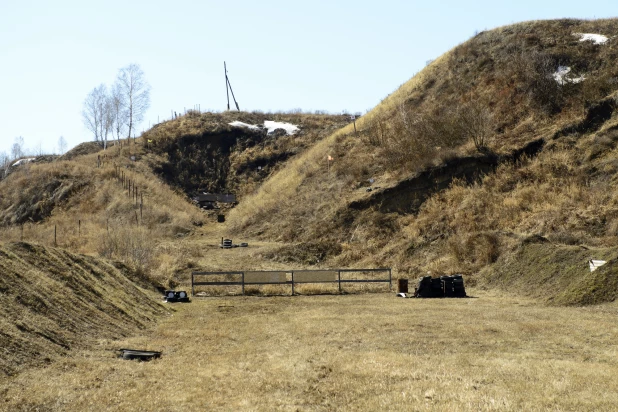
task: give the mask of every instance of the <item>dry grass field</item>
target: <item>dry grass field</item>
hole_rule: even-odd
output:
[[[349,116],[300,113],[190,113],[154,127],[140,137],[99,151],[96,145],[84,144],[59,158],[46,157],[17,167],[0,180],[0,304],[0,411],[353,410],[561,410],[618,410],[618,196],[614,190],[618,179],[618,19],[586,21],[570,20],[528,22],[482,32],[442,56],[352,125]],[[190,289],[191,271],[281,270],[391,267],[394,279],[463,273],[471,299],[400,299],[383,285],[346,285],[341,296],[334,285],[300,285],[292,298],[289,286],[249,286],[245,297],[239,290],[213,289],[189,304],[162,304],[155,288]],[[204,192],[237,194],[238,205],[201,211],[190,197]],[[299,134],[255,132],[228,125],[236,120],[258,125],[270,119],[299,125]],[[162,359],[144,363],[118,359],[118,348],[162,350]],[[586,81],[555,81],[555,69],[567,65]],[[582,42],[579,33],[600,33],[609,37],[607,43]],[[223,237],[250,244],[248,248],[219,249]],[[591,274],[587,260],[602,259],[609,263]]]
[[[618,350],[616,342],[618,306],[614,304],[585,308],[549,308],[527,300],[472,290],[473,298],[425,300],[396,298],[394,293],[281,297],[229,297],[194,299],[193,303],[176,305],[174,314],[146,332],[122,341],[103,340],[89,350],[76,352],[42,369],[33,369],[0,382],[0,410],[117,410],[163,411],[214,410],[449,410],[561,410],[584,411],[615,410],[618,403]],[[117,359],[115,350],[124,347],[164,351],[161,359],[142,363]]]

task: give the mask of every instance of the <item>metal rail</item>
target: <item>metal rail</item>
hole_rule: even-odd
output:
[[[339,292],[342,293],[342,284],[349,283],[389,283],[389,290],[392,290],[392,268],[379,268],[377,269],[331,269],[309,270],[289,270],[269,271],[196,271],[192,272],[191,283],[192,296],[195,296],[195,286],[241,286],[243,296],[245,293],[245,285],[291,285],[291,295],[295,295],[295,285],[299,284],[322,283],[337,283]],[[245,276],[245,272],[250,272],[253,274],[264,274],[283,273],[291,275],[291,279],[283,281],[246,281]],[[341,273],[351,273],[353,272],[388,272],[388,279],[341,279]],[[332,280],[310,280],[304,279],[295,281],[295,274],[309,274],[324,275],[333,274],[337,273],[336,278]],[[224,275],[241,276],[241,280],[227,281],[196,281],[196,276],[218,276]]]

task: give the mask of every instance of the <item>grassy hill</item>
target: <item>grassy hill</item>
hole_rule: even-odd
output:
[[[583,245],[611,248],[616,246],[616,200],[612,188],[616,176],[618,119],[615,114],[617,93],[618,20],[559,20],[526,22],[481,33],[441,56],[357,122],[358,134],[349,125],[314,145],[265,182],[257,193],[238,206],[229,216],[235,229],[289,242],[321,242],[337,256],[329,263],[339,265],[392,265],[402,277],[417,277],[421,275],[461,272],[471,276],[474,281],[503,276],[491,266],[512,256],[530,235],[546,236],[553,245]],[[582,33],[602,34],[609,39],[602,44],[582,40]],[[557,76],[567,67],[571,68],[566,78]],[[585,257],[593,258],[596,252],[590,250]],[[484,277],[475,276],[483,268]]]
[[[5,350],[0,358],[0,375],[13,375],[28,366],[46,364],[74,349],[80,348],[99,339],[116,339],[128,336],[137,330],[152,326],[156,319],[169,311],[153,299],[153,292],[149,293],[138,285],[154,289],[148,280],[135,278],[129,268],[119,264],[115,267],[104,260],[28,243],[9,243],[0,247],[0,295],[2,299],[0,345]]]
[[[618,120],[615,115],[618,72],[618,20],[560,20],[528,22],[482,32],[441,56],[356,122],[356,132],[347,115],[292,113],[190,113],[155,126],[138,139],[113,143],[105,152],[86,144],[66,156],[23,164],[0,182],[0,241],[28,241],[121,261],[163,285],[175,285],[188,275],[191,266],[209,264],[195,239],[214,223],[213,216],[196,208],[188,197],[200,191],[236,193],[240,204],[227,213],[224,233],[283,243],[280,249],[262,256],[274,263],[286,261],[325,266],[392,266],[397,276],[414,278],[424,274],[465,273],[473,284],[503,285],[494,281],[510,269],[508,263],[532,235],[550,240],[543,248],[583,245],[588,248],[586,258],[596,258],[597,250],[611,251],[618,243],[618,211],[612,189],[617,169]],[[261,126],[268,120],[296,124],[300,130],[294,134],[231,126],[232,121]],[[583,32],[608,36],[604,43],[584,39]],[[570,264],[578,266],[583,256]]]

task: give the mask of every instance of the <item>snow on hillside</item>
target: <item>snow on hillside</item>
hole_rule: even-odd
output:
[[[234,127],[244,127],[255,130],[263,128],[267,129],[267,134],[271,133],[278,129],[284,129],[288,135],[292,135],[300,130],[298,126],[288,123],[282,122],[268,121],[264,121],[263,126],[253,125],[238,121],[235,121],[228,124]]]
[[[234,127],[245,127],[251,129],[259,129],[260,127],[256,125],[253,125],[238,121],[233,121],[235,122],[231,122],[228,124]]]
[[[609,38],[605,36],[600,34],[588,33],[574,33],[575,36],[579,36],[581,42],[586,41],[591,41],[595,43],[596,44],[603,44],[607,42]]]
[[[32,161],[36,159],[34,158],[23,158],[25,159],[21,159],[15,162],[11,165],[12,167],[17,166],[23,163],[27,163]]]
[[[284,129],[289,135],[293,134],[300,129],[295,125],[289,123],[270,121],[265,121],[264,123],[264,127],[268,129],[267,133],[272,133],[274,130],[279,129]]]
[[[571,68],[567,66],[559,66],[557,71],[553,74],[553,78],[555,79],[558,84],[563,85],[566,83],[571,83],[575,84],[579,83],[584,80],[585,80],[585,76],[575,77],[569,77],[569,73],[571,72]]]

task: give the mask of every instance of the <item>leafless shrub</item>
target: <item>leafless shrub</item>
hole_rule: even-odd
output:
[[[558,70],[559,64],[555,58],[543,52],[525,50],[514,55],[510,62],[512,73],[519,81],[519,87],[521,91],[527,94],[532,104],[540,109],[550,116],[560,112],[565,103],[564,93],[564,89],[572,85],[568,82],[558,83],[554,77],[554,73]]]
[[[101,237],[98,247],[98,253],[102,256],[111,259],[118,259],[131,264],[141,271],[145,271],[150,265],[154,256],[154,252],[155,244],[147,230],[140,228],[121,228],[110,229],[107,234]]]
[[[472,101],[460,107],[457,112],[457,120],[456,124],[463,139],[471,139],[478,151],[482,151],[486,149],[489,138],[493,130],[493,116],[487,107],[477,101]]]

